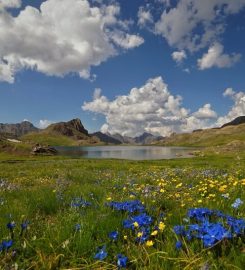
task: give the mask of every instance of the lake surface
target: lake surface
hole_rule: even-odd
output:
[[[67,156],[76,157],[88,158],[109,159],[118,159],[141,160],[152,160],[165,159],[180,158],[184,158],[193,157],[192,152],[197,149],[186,147],[173,147],[151,146],[90,146],[86,147],[82,146],[76,146],[74,147],[55,147],[59,152],[59,154]]]

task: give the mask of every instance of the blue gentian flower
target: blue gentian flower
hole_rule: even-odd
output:
[[[117,257],[117,266],[120,268],[126,268],[127,263],[128,259],[127,257],[121,254],[118,254]]]
[[[12,248],[13,242],[13,240],[10,240],[6,241],[2,241],[1,247],[2,245],[2,250],[8,250],[11,246]]]
[[[141,202],[137,200],[132,200],[134,201],[117,202],[115,202],[113,201],[107,204],[109,206],[115,210],[121,211],[125,211],[131,213],[137,212],[141,212],[145,211],[145,208]]]
[[[110,232],[109,235],[108,235],[111,240],[116,241],[118,239],[119,233],[116,231],[112,231],[114,232]]]
[[[98,247],[98,252],[95,254],[94,259],[99,260],[103,260],[107,257],[108,253],[106,251],[106,246],[104,245],[103,247],[99,248]]]
[[[189,218],[194,218],[198,221],[204,221],[206,218],[207,217],[212,215],[213,213],[213,211],[207,208],[191,208],[193,209],[189,209],[188,214],[187,214]]]
[[[177,241],[175,245],[176,249],[178,250],[182,248],[182,242],[181,241]]]
[[[240,235],[244,234],[245,230],[245,220],[243,219],[235,219],[234,217],[228,216],[227,219],[227,224],[231,227],[231,231],[235,233],[236,235]]]
[[[178,235],[180,235],[184,236],[185,234],[185,227],[181,225],[176,225],[178,226],[174,226],[174,228],[173,228],[175,233]]]
[[[137,223],[139,227],[145,227],[149,226],[152,222],[152,217],[148,216],[146,213],[142,213],[142,214],[135,216],[134,216],[129,219],[123,221],[123,224],[124,228],[130,229],[134,230],[135,228],[135,223]]]
[[[16,225],[14,221],[10,221],[12,222],[7,223],[7,227],[9,230],[13,230],[15,226]]]
[[[204,247],[210,247],[219,241],[221,241],[224,239],[230,239],[235,237],[239,235],[244,235],[245,227],[245,219],[237,219],[231,216],[226,215],[220,211],[216,210],[212,210],[205,208],[196,208],[188,210],[188,216],[193,219],[197,220],[199,222],[196,224],[191,224],[187,226],[178,225],[174,227],[174,232],[179,235],[180,235],[190,241],[194,238],[199,239],[203,242]],[[214,216],[220,220],[221,218],[223,221],[222,223],[218,222],[214,223],[215,222],[210,222],[211,216],[214,220]]]

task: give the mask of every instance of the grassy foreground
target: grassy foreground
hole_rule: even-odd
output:
[[[18,158],[1,154],[0,159],[0,269],[116,269],[125,267],[131,269],[242,269],[245,264],[244,223],[245,204],[236,200],[245,201],[245,154],[221,156],[210,155],[188,159],[137,162],[133,161],[107,160],[67,159],[55,157],[46,157]],[[205,208],[200,210],[193,210],[187,214],[193,208]],[[128,201],[128,205],[116,203]],[[133,200],[135,208],[129,205]]]

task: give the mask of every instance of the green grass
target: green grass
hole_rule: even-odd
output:
[[[42,145],[63,146],[71,146],[78,145],[78,142],[75,140],[66,136],[64,136],[56,134],[57,135],[46,133],[30,133],[28,134],[23,136],[21,139],[22,140],[25,142],[33,144],[37,144],[38,143]]]
[[[14,244],[9,250],[0,253],[0,269],[13,269],[14,265],[22,269],[117,269],[116,262],[116,254],[121,253],[128,257],[128,269],[202,269],[206,265],[213,269],[243,269],[245,261],[244,254],[244,239],[238,236],[236,240],[224,241],[211,248],[203,248],[200,241],[184,242],[184,248],[179,251],[175,249],[176,236],[173,230],[173,225],[184,224],[183,219],[186,215],[187,210],[192,207],[207,207],[213,209],[218,209],[237,218],[244,218],[245,203],[236,211],[230,206],[238,196],[245,202],[243,179],[245,179],[245,153],[218,155],[207,153],[201,158],[152,161],[102,160],[74,159],[59,157],[17,157],[4,153],[0,153],[0,185],[0,242],[11,238],[11,233],[5,226],[10,221],[15,221],[16,225],[14,229]],[[135,243],[135,232],[123,229],[122,222],[129,215],[114,211],[105,205],[110,197],[113,201],[122,201],[138,199],[144,203],[147,213],[153,217],[154,223],[151,227],[152,232],[162,211],[164,215],[163,221],[166,226],[163,232],[152,238],[154,243],[153,247],[149,247]],[[108,255],[104,261],[97,261],[93,258],[96,252],[97,247],[106,244]],[[91,202],[91,206],[76,208],[71,207],[71,202],[76,196]],[[119,239],[116,243],[109,240],[108,233],[116,230],[120,233]],[[21,235],[20,224],[27,219],[30,223],[28,229]],[[81,231],[73,230],[76,223],[81,225]],[[224,199],[220,194],[229,193],[229,199]],[[224,191],[219,190],[226,186]],[[210,183],[215,185],[210,188]],[[194,188],[189,188],[190,183]],[[126,241],[123,236],[128,236]]]

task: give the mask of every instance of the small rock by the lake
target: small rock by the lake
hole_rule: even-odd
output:
[[[33,148],[31,153],[35,155],[42,154],[50,155],[54,155],[58,153],[58,152],[55,148],[48,146],[42,146],[38,144]]]

